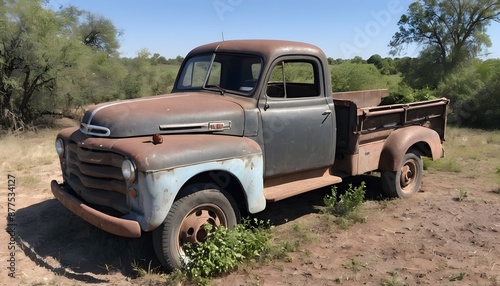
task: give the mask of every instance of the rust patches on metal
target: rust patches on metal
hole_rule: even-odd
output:
[[[374,170],[378,169],[379,161],[382,150],[384,143],[383,141],[375,142],[359,146],[359,156],[357,156],[358,161],[357,164],[357,170],[356,174],[363,174],[368,172]]]
[[[401,163],[401,161],[404,155],[412,146],[425,147],[429,153],[423,155],[431,157],[434,160],[443,157],[443,152],[441,140],[439,134],[434,130],[419,126],[408,126],[408,127],[397,129],[388,137],[384,144],[381,155],[379,165],[379,170],[393,171],[397,171]]]
[[[63,187],[54,180],[51,183],[52,194],[67,208],[86,221],[99,228],[110,233],[121,236],[126,237],[136,238],[141,236],[141,229],[139,223],[135,221],[114,217],[93,209],[75,197],[66,192]]]
[[[228,40],[230,41],[217,42],[204,45],[198,47],[189,52],[186,58],[196,55],[210,53],[214,52],[243,53],[259,55],[265,59],[265,61],[277,58],[284,55],[290,55],[291,51],[310,55],[314,55],[320,58],[326,58],[322,50],[318,47],[307,43],[290,41],[276,40]]]
[[[98,134],[83,132],[98,137],[120,138],[146,136],[151,137],[154,133],[169,134],[218,132],[239,136],[243,134],[244,118],[244,112],[241,104],[243,99],[222,97],[208,93],[202,94],[198,92],[186,92],[181,95],[179,93],[163,95],[152,98],[143,98],[109,104],[103,104],[91,107],[86,113],[84,118],[95,127],[108,129],[109,133]],[[209,130],[209,122],[220,122],[224,124],[221,129]],[[126,120],[133,117],[134,121]],[[195,118],[197,123],[193,124]]]
[[[162,138],[161,134],[157,133],[153,135],[153,139],[152,141],[154,145],[161,144],[163,143],[163,136]]]
[[[329,168],[325,169],[321,169],[288,175],[267,179],[264,183],[264,193],[265,197],[268,202],[274,202],[293,196],[323,187],[336,184],[342,182],[342,178],[331,174]]]
[[[346,92],[335,92],[331,95],[335,99],[348,100],[354,102],[358,108],[360,108],[379,105],[382,101],[382,98],[386,97],[389,93],[387,89],[379,89],[375,90],[352,91]]]

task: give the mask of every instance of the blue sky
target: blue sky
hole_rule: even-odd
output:
[[[57,10],[59,6],[72,5],[110,19],[124,34],[119,38],[121,46],[120,51],[123,57],[135,57],[138,51],[146,47],[151,53],[158,53],[168,58],[174,58],[178,55],[184,56],[193,48],[199,45],[224,39],[280,39],[306,42],[320,46],[329,57],[349,59],[359,55],[365,59],[376,53],[384,57],[389,56],[388,44],[394,34],[398,30],[397,23],[408,7],[414,0],[320,0],[314,1],[294,0],[142,0],[50,0],[48,7]],[[489,58],[500,58],[500,23],[493,22],[488,32],[494,45],[488,49]],[[407,48],[401,56],[418,56],[418,47],[413,46]]]

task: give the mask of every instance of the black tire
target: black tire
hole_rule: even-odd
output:
[[[223,190],[213,189],[203,189],[187,195],[175,201],[172,206],[163,224],[153,231],[153,244],[156,255],[166,270],[169,271],[180,268],[189,262],[189,259],[184,252],[183,247],[186,243],[196,244],[202,242],[206,239],[206,232],[204,226],[207,222],[216,227],[221,226],[232,228],[240,221],[240,215],[237,206],[233,198]]]
[[[423,174],[423,163],[420,152],[416,150],[411,149],[402,157],[402,162],[397,171],[381,171],[381,177],[382,189],[385,195],[389,197],[400,198],[410,198],[419,190],[422,182]]]

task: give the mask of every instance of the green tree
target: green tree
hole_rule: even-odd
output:
[[[379,54],[375,54],[368,58],[367,62],[368,64],[372,64],[379,70],[381,74],[386,75],[390,75],[397,74],[396,64],[392,58],[382,58]]]
[[[111,21],[103,16],[94,14],[85,10],[81,10],[73,6],[69,6],[67,7],[62,7],[58,13],[65,22],[63,29],[68,30],[72,36],[76,37],[81,42],[92,49],[97,52],[104,52],[108,54],[108,56],[118,56],[119,45],[118,38],[123,33],[117,29]]]
[[[333,91],[353,91],[369,89],[387,88],[387,82],[374,65],[368,64],[362,64],[347,62],[345,63],[331,66],[331,71],[332,87]]]
[[[0,32],[0,91],[2,98],[1,106],[2,110],[2,122],[10,127],[19,128],[24,127],[26,122],[30,122],[36,115],[32,114],[29,104],[37,91],[49,90],[53,88],[58,73],[67,65],[71,65],[71,51],[74,43],[67,40],[66,36],[61,28],[62,23],[55,12],[43,8],[40,0],[29,1],[25,0],[11,1],[4,1],[0,15],[3,28]]]
[[[96,51],[106,52],[109,56],[117,56],[119,45],[117,37],[121,35],[121,32],[117,30],[113,23],[108,19],[102,16],[96,15],[89,12],[84,12],[85,20],[79,26],[78,32],[82,42]]]
[[[111,58],[117,54],[117,35],[112,23],[93,16],[87,12],[71,7],[64,8],[57,12],[44,7],[44,0],[4,0],[0,10],[0,97],[0,124],[12,129],[21,129],[30,124],[41,114],[74,105],[84,104],[88,101],[117,98],[117,90],[109,88],[111,82],[115,81],[121,70]],[[94,33],[89,31],[101,31]]]
[[[366,63],[366,61],[362,59],[363,58],[359,56],[355,56],[350,62],[356,64],[362,64]]]
[[[492,128],[496,129],[500,128],[500,60],[496,59],[485,60],[487,61],[472,60],[462,67],[456,69],[440,84],[436,92],[437,96],[450,98],[451,102],[451,112],[449,115],[449,122],[456,125],[462,126],[488,128]]]
[[[432,49],[428,49],[421,52],[419,58],[406,58],[400,63],[406,65],[406,69],[402,74],[403,82],[414,89],[424,89],[426,88],[435,89],[443,79],[445,75],[443,69],[442,69],[435,51]]]
[[[415,43],[424,47],[424,53],[436,56],[433,60],[440,64],[443,74],[450,72],[461,62],[479,55],[483,48],[491,45],[490,37],[486,34],[486,29],[492,21],[500,21],[500,1],[496,0],[419,0],[410,4],[407,14],[402,15],[398,24],[400,29],[393,37],[389,45],[393,54],[398,54],[405,45]]]
[[[376,65],[374,66],[378,68],[376,69],[381,69],[382,67],[382,58],[379,54],[375,54],[371,56],[370,56],[367,61],[368,64],[371,64]]]
[[[137,52],[137,58],[140,59],[144,60],[148,60],[151,55],[151,53],[147,48],[143,48]]]

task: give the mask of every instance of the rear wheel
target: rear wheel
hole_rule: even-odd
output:
[[[420,152],[416,150],[410,149],[403,157],[402,162],[397,171],[383,171],[381,176],[382,184],[382,188],[385,195],[391,197],[408,198],[413,196],[420,188],[423,176],[423,163]]]
[[[239,221],[239,212],[233,198],[223,190],[213,189],[203,189],[183,197],[175,201],[163,224],[153,231],[153,241],[155,252],[164,267],[168,270],[173,270],[181,267],[189,262],[189,258],[186,254],[185,247],[188,244],[194,245],[204,242],[207,237],[207,232],[204,225],[209,224],[215,227],[223,226],[227,228],[233,228]]]

